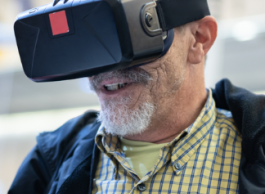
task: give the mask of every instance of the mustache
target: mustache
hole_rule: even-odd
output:
[[[91,77],[89,81],[89,85],[91,90],[95,91],[99,89],[100,85],[103,80],[110,80],[114,78],[116,78],[120,80],[122,82],[128,82],[141,83],[146,85],[151,78],[150,74],[145,71],[142,69],[137,67],[137,68],[128,69],[124,69],[112,71],[104,73],[94,76]]]

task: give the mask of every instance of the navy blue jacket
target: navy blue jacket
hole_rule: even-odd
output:
[[[98,162],[99,150],[94,142],[94,138],[99,127],[100,123],[96,121],[97,112],[90,111],[65,123],[62,127],[53,132],[48,132],[40,134],[37,138],[37,145],[29,154],[24,161],[19,169],[8,194],[74,194],[86,194],[91,193],[93,180]],[[242,155],[239,173],[239,188],[241,194],[265,194],[265,96],[259,95],[255,95],[243,89],[233,86],[229,80],[223,80],[218,83],[213,91],[213,96],[216,102],[218,108],[226,109],[231,111],[237,127],[240,131],[242,135]]]

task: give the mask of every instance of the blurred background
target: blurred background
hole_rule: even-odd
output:
[[[67,120],[81,114],[89,109],[99,109],[97,97],[89,91],[87,84],[87,79],[81,79],[68,81],[49,83],[34,83],[27,78],[23,73],[15,41],[13,29],[13,24],[17,14],[23,11],[52,2],[49,0],[0,0],[0,113],[0,194],[6,193],[12,181],[19,166],[26,155],[36,143],[35,138],[40,132],[53,130],[60,126]],[[223,78],[228,78],[236,85],[240,86],[257,93],[265,93],[265,9],[265,0],[208,0],[212,14],[217,18],[219,25],[219,34],[215,44],[208,55],[206,66],[206,81],[207,87],[213,87],[217,81]]]

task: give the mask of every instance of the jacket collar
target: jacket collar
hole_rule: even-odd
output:
[[[216,84],[216,88],[213,91],[213,96],[215,100],[217,108],[221,108],[223,109],[230,110],[233,116],[233,118],[238,129],[242,135],[242,151],[250,162],[253,163],[259,151],[261,144],[265,142],[265,95],[256,95],[246,90],[232,85],[228,79],[224,79]]]

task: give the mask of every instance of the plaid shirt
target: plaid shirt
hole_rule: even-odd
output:
[[[174,193],[205,193],[209,194],[222,193],[239,193],[238,182],[238,176],[241,154],[241,137],[236,128],[230,112],[215,108],[215,103],[212,97],[211,90],[209,90],[208,98],[206,103],[200,114],[193,124],[185,130],[173,140],[161,149],[158,161],[153,168],[141,180],[127,162],[124,153],[122,152],[119,137],[104,133],[104,126],[100,127],[95,139],[97,145],[101,151],[99,162],[94,180],[93,193],[135,193],[159,193],[163,194]]]

